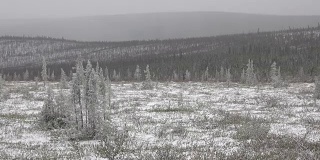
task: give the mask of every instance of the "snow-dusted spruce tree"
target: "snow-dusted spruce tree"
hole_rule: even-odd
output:
[[[216,68],[215,75],[215,81],[218,82],[219,82],[220,76],[220,74],[218,70]]]
[[[173,81],[175,81],[175,82],[179,81],[179,76],[175,70],[173,72]]]
[[[202,81],[208,81],[209,79],[209,69],[207,66],[206,69],[203,75]]]
[[[102,68],[100,68],[99,71],[99,73],[96,73],[98,77],[99,93],[101,93],[101,95],[105,92],[106,88],[105,90],[106,87],[105,82],[105,77],[104,77]]]
[[[220,72],[220,82],[224,82],[225,80],[225,71],[223,67],[221,65]]]
[[[73,113],[71,117],[75,125],[76,130],[80,130],[84,129],[85,125],[84,118],[86,112],[84,111],[83,107],[83,103],[85,98],[83,94],[84,94],[84,90],[82,93],[82,89],[85,89],[85,78],[83,66],[83,62],[81,58],[79,57],[78,56],[76,67],[76,72],[74,75],[73,73],[71,91],[71,95],[72,113]]]
[[[316,78],[315,76],[315,83],[314,98],[316,102],[316,99],[320,99],[320,80],[318,75]]]
[[[4,81],[8,79],[5,78],[7,78],[5,74],[0,74],[3,76],[1,77]]]
[[[112,93],[111,88],[111,83],[108,72],[108,68],[106,66],[105,71],[105,84],[104,84],[106,88],[106,96],[107,100],[106,104],[107,102],[107,107],[109,107],[110,109],[111,105],[111,97]]]
[[[81,80],[80,76],[78,76],[79,73],[75,74],[72,79],[71,94],[71,102],[73,109],[72,120],[74,121],[75,125],[76,130],[83,129],[84,125],[83,118],[83,111],[81,101],[82,96],[81,93]],[[78,71],[78,68],[77,69]]]
[[[107,83],[104,76],[103,75],[103,71],[104,70],[100,69],[100,73],[98,74],[99,82],[98,80],[99,86],[99,91],[100,95],[99,100],[101,103],[101,107],[103,116],[103,120],[109,119],[107,115],[108,115],[107,112],[108,105],[107,94],[107,86],[106,82]]]
[[[255,72],[254,74],[254,69],[253,62],[250,58],[247,65],[246,76],[246,84],[249,85],[255,85],[257,82],[257,78]]]
[[[230,69],[229,67],[226,71],[226,81],[228,86],[230,86],[232,77],[230,70]]]
[[[270,75],[271,81],[274,85],[274,83],[278,83],[279,79],[278,75],[277,74],[278,71],[277,68],[276,62],[273,62],[271,66]]]
[[[21,81],[22,80],[22,76],[23,75],[19,74],[17,76],[17,81]]]
[[[271,82],[274,87],[281,87],[286,85],[282,80],[281,75],[281,71],[280,67],[278,68],[277,69],[276,62],[274,62],[271,66],[270,74]]]
[[[104,77],[108,78],[107,77],[109,78],[107,79],[111,79],[109,77],[109,72],[107,67],[106,65],[104,72]]]
[[[76,75],[79,80],[80,80],[80,84],[83,85],[84,85],[85,81],[85,71],[83,67],[83,61],[80,57],[77,59],[76,70]]]
[[[97,90],[96,95],[97,93],[98,101],[96,111],[95,116],[96,130],[95,137],[100,139],[106,137],[107,134],[108,136],[108,131],[110,130],[110,126],[111,122],[110,123],[111,117],[110,119],[109,112],[110,109],[109,100],[111,104],[111,95],[109,99],[108,95],[111,94],[111,85],[109,89],[108,83],[109,79],[106,80],[104,76],[103,75],[103,70],[100,68],[99,73],[97,73],[95,74],[95,78],[97,82]]]
[[[135,71],[134,75],[134,79],[137,81],[141,81],[141,71],[139,65],[137,65]]]
[[[17,76],[16,71],[13,76],[13,81],[18,81],[18,74]]]
[[[92,71],[92,66],[90,61],[88,60],[85,71],[85,76],[83,90],[84,96],[83,94],[84,103],[85,107],[84,107],[86,115],[85,116],[85,120],[86,124],[84,124],[88,127],[89,123],[88,125],[88,108],[90,104],[89,89],[90,82],[89,84],[89,82],[91,77]]]
[[[66,125],[71,123],[70,115],[71,115],[72,108],[67,104],[68,102],[66,98],[65,93],[64,95],[62,88],[61,90],[60,88],[59,93],[56,99],[56,111],[55,111],[58,116],[57,118],[57,122],[60,123],[59,126],[60,127],[64,127]]]
[[[241,74],[240,81],[241,83],[245,83],[246,81],[246,74],[245,69],[243,69]]]
[[[30,71],[26,70],[23,75],[23,79],[24,81],[28,81],[29,79],[29,72]]]
[[[112,94],[111,82],[109,78],[110,77],[106,77],[106,88],[107,92],[106,90],[107,98],[107,103],[109,108],[111,108],[111,99],[113,92]]]
[[[53,70],[50,76],[50,80],[53,81],[55,80],[55,74],[54,70]]]
[[[63,69],[61,68],[60,83],[60,88],[63,89],[67,89],[68,87],[67,81],[67,77]]]
[[[100,73],[100,69],[99,62],[97,62],[96,65],[95,71],[96,73]]]
[[[55,100],[54,93],[52,89],[51,85],[48,85],[47,90],[47,96],[43,107],[41,113],[40,121],[43,126],[48,129],[63,128],[69,123],[69,121],[68,117],[70,117],[69,114],[70,113],[67,107],[66,102],[65,96],[61,90],[58,97],[57,96],[57,100]]]
[[[45,127],[49,129],[53,129],[54,127],[56,117],[54,109],[55,109],[54,98],[54,93],[50,85],[47,88],[47,97],[46,97],[44,105],[41,112],[41,121],[45,126]]]
[[[5,79],[2,78],[2,74],[0,74],[0,94],[2,94],[3,84],[4,86]]]
[[[191,74],[187,69],[185,75],[185,80],[188,81],[192,80],[191,79]]]
[[[42,81],[44,82],[44,86],[46,86],[46,83],[48,79],[47,70],[47,65],[45,57],[42,57],[42,69],[41,73]]]
[[[305,82],[306,80],[306,76],[304,72],[304,68],[302,67],[300,67],[298,74],[299,81],[301,82]]]
[[[129,82],[132,78],[132,74],[129,68],[127,70],[127,79]]]
[[[119,71],[116,77],[116,81],[120,81],[121,79],[121,72]]]
[[[113,71],[112,80],[117,81],[118,78],[116,77],[118,76],[116,70],[114,69]]]
[[[39,84],[39,78],[37,77],[34,78],[35,83],[34,88],[36,90],[38,90],[39,86],[38,82]]]
[[[151,77],[150,70],[149,69],[149,65],[147,65],[146,68],[145,72],[144,70],[145,76],[145,80],[142,84],[142,89],[144,89],[148,90],[149,89],[153,89],[153,87]]]
[[[277,74],[279,82],[282,82],[281,69],[281,67],[279,67],[277,71]]]
[[[92,68],[92,70],[90,73],[88,81],[87,100],[87,120],[88,118],[87,126],[86,130],[89,137],[94,137],[98,128],[99,128],[98,124],[96,116],[97,117],[99,117],[99,113],[98,115],[97,112],[99,105],[98,98],[98,94],[97,81],[95,76],[95,72]]]

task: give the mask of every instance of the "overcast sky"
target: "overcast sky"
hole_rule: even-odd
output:
[[[320,0],[0,0],[0,19],[25,18],[44,18],[73,17],[97,15],[110,15],[119,14],[138,13],[161,12],[205,11],[216,11],[233,12],[252,13],[265,14],[288,15],[320,15]]]

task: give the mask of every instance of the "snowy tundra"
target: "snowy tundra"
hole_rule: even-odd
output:
[[[83,140],[77,141],[68,139],[67,129],[46,130],[39,126],[39,114],[44,103],[46,92],[43,85],[36,89],[34,82],[6,82],[2,91],[2,98],[0,104],[0,159],[109,159],[149,159],[318,159],[320,154],[320,115],[319,104],[313,98],[314,85],[306,83],[291,83],[287,88],[274,88],[270,85],[264,84],[253,87],[234,83],[229,86],[223,83],[182,83],[168,82],[155,84],[156,88],[149,90],[141,90],[141,83],[132,83],[126,82],[112,83],[112,105],[110,109],[110,114],[113,125],[126,130],[128,134],[120,148],[113,153],[105,152],[99,140]],[[58,83],[49,83],[53,86],[55,94],[59,93]],[[64,89],[67,99],[70,89]],[[105,154],[114,154],[111,158]]]

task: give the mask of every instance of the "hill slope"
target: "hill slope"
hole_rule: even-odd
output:
[[[148,63],[155,79],[162,80],[170,80],[175,72],[180,80],[184,80],[186,71],[187,70],[191,72],[193,80],[201,80],[204,72],[207,67],[211,76],[216,78],[222,67],[231,69],[234,80],[239,80],[241,71],[245,69],[249,58],[254,61],[255,70],[259,80],[264,81],[268,80],[268,76],[271,64],[275,61],[281,67],[282,75],[290,78],[298,76],[311,78],[320,73],[320,27],[312,28],[289,30],[274,32],[264,32],[248,34],[227,35],[221,36],[183,39],[161,40],[137,41],[115,42],[86,42],[38,37],[0,37],[0,68],[7,77],[13,77],[21,75],[28,69],[30,73],[31,77],[38,76],[41,71],[42,56],[46,57],[49,67],[50,72],[59,75],[61,67],[68,73],[70,73],[77,57],[81,56],[85,61],[90,60],[95,67],[97,61],[104,70],[108,65],[110,77],[114,77],[114,75],[120,75],[123,80],[130,80],[137,64],[143,69]],[[305,76],[301,73],[304,69]]]
[[[140,14],[122,15],[102,16],[86,17],[59,19],[7,20],[0,20],[0,35],[10,35],[19,36],[23,35],[32,36],[46,36],[58,38],[63,38],[88,41],[115,41],[132,40],[155,39],[181,38],[209,36],[240,33],[257,32],[258,28],[262,31],[270,31],[288,29],[289,27],[296,28],[308,26],[316,26],[320,20],[320,16],[285,16],[263,15],[216,12],[189,12],[184,13],[162,13]]]

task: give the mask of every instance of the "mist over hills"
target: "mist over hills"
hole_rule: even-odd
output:
[[[186,12],[182,13],[157,13],[139,14],[117,15],[99,16],[53,19],[26,19],[4,20],[0,20],[0,35],[27,36],[45,36],[78,40],[87,41],[118,41],[137,40],[160,39],[200,37],[240,33],[257,32],[259,28],[261,32],[280,30],[291,28],[297,28],[309,26],[317,26],[320,21],[320,16],[287,16],[263,15],[236,13],[214,12]]]

